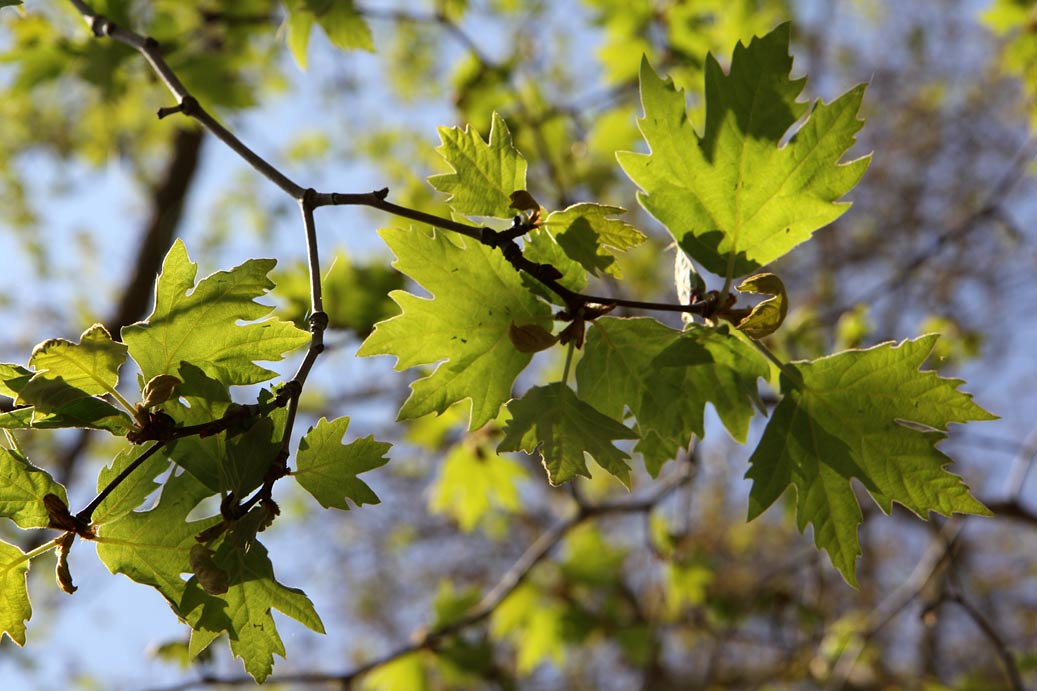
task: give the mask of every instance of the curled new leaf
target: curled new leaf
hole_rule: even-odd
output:
[[[558,337],[552,334],[548,330],[537,324],[530,324],[519,326],[512,322],[509,327],[509,337],[517,350],[522,353],[534,353],[548,349],[558,342]]]
[[[182,384],[181,380],[175,376],[167,374],[160,374],[149,380],[142,390],[142,400],[141,405],[145,408],[151,408],[165,402],[171,398],[177,386]]]
[[[56,579],[58,584],[62,591],[68,594],[72,594],[78,589],[73,583],[68,563],[68,555],[75,537],[75,533],[69,532],[64,535],[58,543],[56,571]]]
[[[738,287],[739,291],[745,293],[767,294],[771,296],[754,306],[748,314],[737,323],[737,328],[753,339],[763,338],[773,333],[780,327],[787,315],[788,309],[787,294],[784,284],[777,275],[769,273],[760,273],[745,279]]]

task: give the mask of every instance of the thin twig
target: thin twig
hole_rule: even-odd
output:
[[[945,595],[946,599],[959,605],[976,624],[993,646],[1004,667],[1013,691],[1026,691],[1017,665],[1013,654],[1003,638],[985,615],[955,587],[950,589]]]
[[[156,442],[131,463],[105,486],[85,508],[76,515],[76,519],[88,525],[92,519],[92,514],[105,499],[140,466],[165,445],[167,441],[161,440]]]

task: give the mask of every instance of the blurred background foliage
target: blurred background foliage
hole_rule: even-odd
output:
[[[1033,357],[1037,218],[1037,11],[1030,0],[879,0],[422,0],[96,1],[95,10],[156,40],[188,89],[248,143],[304,185],[347,193],[390,187],[393,202],[445,215],[449,210],[424,178],[446,170],[434,151],[437,127],[470,123],[486,135],[493,111],[501,112],[530,165],[530,191],[548,210],[587,200],[620,206],[651,241],[619,259],[623,280],[605,274],[594,289],[637,299],[674,300],[673,257],[664,231],[640,210],[614,152],[639,148],[636,72],[643,53],[677,81],[701,115],[703,64],[708,51],[726,65],[734,45],[791,18],[796,74],[809,73],[808,95],[828,99],[866,81],[865,128],[852,155],[876,152],[848,213],[773,269],[790,289],[791,316],[769,345],[789,359],[937,331],[944,335],[930,366],[967,377],[981,404],[1004,418],[948,439],[962,474],[999,517],[924,523],[902,512],[866,511],[859,591],[851,591],[780,511],[746,525],[746,453],[710,422],[711,438],[671,465],[690,467],[690,481],[643,511],[590,516],[567,529],[561,543],[487,619],[362,677],[366,689],[989,689],[1014,688],[1002,652],[1032,686],[1037,681],[1037,477],[1028,472],[1036,451],[1037,363]],[[75,336],[96,320],[115,330],[146,316],[158,262],[174,238],[183,236],[205,272],[232,265],[252,255],[279,259],[277,299],[285,317],[301,321],[306,307],[305,246],[293,203],[185,118],[155,118],[171,98],[137,53],[92,37],[69,3],[30,3],[0,9],[0,253],[7,288],[0,297],[0,359],[22,363],[36,341]],[[285,624],[289,658],[276,669],[340,673],[407,640],[414,630],[461,618],[530,544],[584,503],[609,502],[626,491],[607,476],[552,489],[532,459],[495,456],[500,421],[466,434],[459,410],[402,425],[392,421],[408,382],[385,362],[351,357],[374,322],[396,312],[385,293],[405,286],[373,231],[398,222],[369,211],[338,208],[319,212],[331,346],[303,396],[310,417],[351,415],[357,432],[395,440],[392,462],[372,482],[384,503],[332,518],[299,495],[278,496],[286,515],[275,526],[271,547],[280,580],[310,592],[331,633],[321,640]],[[74,564],[82,587],[71,601],[42,586],[46,569],[34,568],[30,586],[36,607],[26,650],[0,645],[0,674],[40,688],[134,688],[237,670],[223,654],[187,663],[185,640],[166,611],[82,556]],[[103,439],[71,434],[28,436],[27,453],[84,498],[107,450]],[[986,634],[961,603],[974,604],[996,629]],[[637,475],[633,494],[651,494],[653,481]],[[559,372],[562,364],[543,354],[538,372]]]

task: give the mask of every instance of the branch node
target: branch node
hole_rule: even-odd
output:
[[[389,193],[389,187],[385,187],[380,189],[373,192],[372,193],[374,197],[381,201],[385,201]]]
[[[110,37],[113,32],[118,28],[116,24],[103,15],[96,15],[91,19],[90,27],[93,34],[97,37]]]
[[[316,205],[316,199],[318,192],[313,188],[311,187],[304,190],[300,202],[305,208],[313,209]]]
[[[311,314],[309,317],[310,333],[317,333],[325,331],[329,324],[329,317],[327,313],[322,311],[318,311]]]

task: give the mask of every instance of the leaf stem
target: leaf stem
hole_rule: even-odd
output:
[[[575,341],[570,341],[568,344],[565,361],[561,382],[561,383],[566,384],[568,380],[572,360],[575,347]]]
[[[776,354],[760,341],[751,338],[749,339],[753,346],[780,370],[795,386],[801,390],[805,388],[805,383],[799,373],[788,365],[790,363],[783,362]]]

